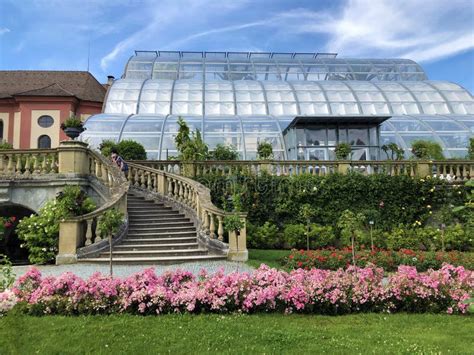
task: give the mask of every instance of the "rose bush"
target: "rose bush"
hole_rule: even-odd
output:
[[[415,266],[420,271],[425,271],[431,268],[438,269],[442,267],[443,263],[448,263],[457,266],[462,266],[470,270],[474,269],[474,253],[466,253],[454,251],[448,252],[433,252],[415,251],[410,249],[390,250],[377,249],[370,250],[363,249],[356,252],[356,265],[360,267],[364,267],[371,264],[384,268],[387,272],[396,271],[399,265],[404,265]],[[307,268],[305,269],[315,268],[335,270],[339,268],[346,268],[352,264],[352,251],[350,247],[339,249],[331,248],[307,251],[305,250],[292,250],[289,256],[282,261],[287,269]]]
[[[327,314],[340,314],[365,311],[382,312],[395,312],[399,311],[465,313],[469,306],[469,294],[474,288],[474,272],[463,268],[445,264],[440,270],[418,273],[415,267],[403,266],[393,275],[384,280],[384,270],[373,266],[363,268],[351,267],[346,270],[331,271],[318,269],[299,269],[288,273],[263,265],[252,273],[233,273],[226,275],[222,271],[209,275],[204,269],[197,276],[185,271],[167,272],[159,276],[150,268],[123,279],[111,278],[95,274],[85,281],[71,273],[66,273],[58,277],[42,277],[39,271],[33,268],[17,280],[13,288],[20,311],[32,314],[61,314],[66,315],[128,313],[136,314],[191,313],[211,312],[216,313],[239,312],[249,313],[258,312],[293,312]],[[1,295],[0,309],[8,308],[11,297]]]

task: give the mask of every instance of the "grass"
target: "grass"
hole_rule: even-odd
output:
[[[101,354],[200,353],[271,353],[300,354],[304,353],[357,354],[418,354],[437,353],[472,354],[474,327],[473,317],[425,314],[360,314],[335,317],[331,316],[264,314],[250,315],[167,315],[155,317],[144,317],[128,315],[68,317],[56,316],[33,317],[11,313],[0,319],[0,354],[82,354],[86,353]]]
[[[249,249],[249,258],[247,264],[253,267],[257,268],[263,263],[271,267],[282,269],[283,267],[281,263],[281,259],[289,255],[291,250],[276,250],[254,249]]]

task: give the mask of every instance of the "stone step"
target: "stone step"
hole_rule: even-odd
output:
[[[132,206],[128,206],[127,209],[130,212],[138,212],[157,211],[173,211],[171,207],[163,206],[142,206],[138,207]]]
[[[194,231],[188,231],[186,232],[138,232],[128,233],[127,238],[132,238],[137,237],[141,238],[146,237],[155,237],[159,238],[174,237],[188,237],[192,236],[196,237],[198,232]]]
[[[139,229],[151,227],[156,227],[177,226],[183,226],[181,227],[190,226],[194,226],[193,222],[192,222],[188,220],[180,220],[176,219],[176,220],[167,221],[163,221],[143,222],[137,222],[129,223],[129,230],[132,229]]]
[[[151,257],[170,256],[193,255],[207,255],[208,251],[205,249],[177,249],[169,250],[151,249],[146,250],[124,251],[117,250],[113,250],[113,258],[128,257]],[[99,255],[99,257],[108,257],[108,252],[104,252]]]
[[[132,244],[126,243],[128,244],[122,243],[114,247],[114,251],[124,251],[143,250],[141,249],[150,250],[163,250],[186,249],[199,249],[199,244],[196,242],[192,243],[158,243],[136,244],[137,243]]]
[[[180,243],[187,243],[196,242],[198,237],[194,236],[192,237],[183,237],[149,238],[142,238],[138,237],[132,238],[127,237],[118,245],[122,245],[135,244],[133,245],[142,244],[157,244]]]
[[[137,213],[133,212],[128,214],[130,218],[141,219],[150,219],[164,217],[178,217],[185,218],[184,214],[180,213],[176,211],[172,211],[168,212],[155,212]]]
[[[185,215],[178,211],[172,210],[163,210],[149,209],[145,211],[138,211],[130,210],[128,211],[129,215],[138,216],[144,216],[163,215]]]
[[[134,227],[129,227],[129,234],[147,232],[176,232],[180,231],[183,232],[187,232],[196,231],[194,226],[190,225],[192,226],[164,226],[160,227],[152,226],[145,227],[147,226],[140,227],[132,226]]]
[[[188,255],[186,256],[175,256],[167,257],[163,256],[157,257],[126,257],[114,258],[113,261],[114,264],[142,264],[146,265],[161,264],[170,264],[200,261],[226,260],[226,256],[222,255]],[[84,258],[82,259],[78,259],[78,262],[83,263],[108,263],[110,259],[106,258]]]

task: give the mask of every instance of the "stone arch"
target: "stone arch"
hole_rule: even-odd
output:
[[[24,264],[28,263],[28,251],[20,246],[22,243],[18,237],[15,230],[18,223],[21,219],[35,213],[34,211],[27,207],[20,204],[14,204],[10,203],[0,205],[0,217],[15,217],[12,227],[6,229],[4,237],[0,241],[0,253],[7,255],[10,260],[15,264]]]

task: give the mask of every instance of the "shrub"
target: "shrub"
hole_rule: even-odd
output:
[[[38,270],[32,268],[15,283],[13,290],[19,304],[19,310],[29,314],[43,315],[48,314],[71,315],[128,313],[140,315],[147,315],[186,313],[246,313],[265,312],[335,314],[362,312],[425,312],[466,313],[471,303],[467,301],[474,286],[474,271],[446,264],[438,271],[431,270],[421,274],[414,267],[402,266],[392,275],[385,279],[383,269],[370,266],[365,268],[351,267],[346,270],[333,271],[313,269],[309,270],[299,269],[289,273],[269,268],[264,265],[251,273],[233,273],[226,275],[222,271],[209,275],[204,269],[197,278],[192,273],[180,270],[166,272],[158,277],[151,268],[123,279],[108,278],[96,273],[86,281],[69,272],[57,277],[42,278]],[[0,307],[3,307],[3,299],[9,298],[0,294]]]
[[[257,158],[261,160],[265,160],[270,159],[273,157],[273,148],[271,143],[263,141],[264,142],[259,142],[257,148]]]
[[[348,159],[348,158],[351,153],[351,146],[347,143],[340,143],[336,145],[335,150],[336,159],[339,160],[344,160]]]
[[[117,143],[111,140],[105,140],[99,145],[99,149],[102,155],[108,158],[111,156],[112,149],[116,149],[119,155],[125,160],[147,160],[146,149],[139,143],[135,141],[131,140],[123,140]]]
[[[16,229],[18,236],[23,242],[23,247],[27,248],[29,253],[29,259],[31,263],[41,264],[53,261],[58,250],[59,226],[61,220],[72,216],[76,216],[88,213],[95,209],[95,204],[90,198],[85,197],[85,193],[81,190],[79,186],[67,186],[55,199],[46,203],[40,210],[38,215],[33,214],[29,217],[21,219]]]
[[[13,149],[13,145],[9,143],[5,140],[0,140],[0,150],[8,150]]]
[[[283,234],[284,246],[287,248],[307,248],[307,235],[309,238],[309,244],[310,248],[319,248],[334,245],[336,238],[332,226],[322,226],[313,223],[308,226],[302,224],[289,224],[285,226]],[[308,227],[309,227],[309,232],[307,232]]]
[[[242,210],[248,212],[248,220],[255,225],[262,225],[268,221],[280,227],[286,224],[307,223],[301,215],[301,206],[308,204],[312,207],[314,215],[310,220],[321,225],[334,227],[342,212],[347,209],[367,214],[369,218],[376,218],[374,228],[386,231],[396,227],[400,224],[411,225],[417,221],[423,224],[431,216],[430,212],[450,204],[459,205],[464,202],[466,191],[460,188],[455,194],[446,181],[438,179],[417,179],[407,176],[390,176],[381,174],[366,176],[355,173],[345,175],[333,174],[326,176],[303,175],[297,176],[274,176],[266,175],[256,176],[244,173],[231,176],[219,176],[215,174],[198,175],[197,180],[210,188],[213,202],[222,207],[228,196],[233,194],[234,186],[239,186],[239,195],[241,196]],[[368,220],[363,221],[367,229]]]
[[[444,158],[441,146],[437,143],[432,141],[426,140],[417,140],[412,142],[412,152],[415,157],[419,159],[428,160],[432,159],[437,160],[443,160]]]
[[[381,249],[369,250],[365,249],[358,251],[356,258],[356,265],[360,267],[365,267],[372,264],[383,268],[388,272],[396,271],[399,265],[405,265],[414,266],[420,271],[425,271],[431,268],[436,269],[442,268],[443,263],[448,263],[457,266],[462,266],[470,270],[474,269],[474,253],[469,253],[454,251],[449,252],[415,251],[411,249],[401,249],[398,251]],[[308,251],[304,250],[293,250],[283,261],[285,268],[290,269],[304,268],[307,269],[313,268],[335,270],[341,268],[345,269],[352,264],[352,253],[350,248],[337,249],[329,248],[328,249],[312,250]]]
[[[12,264],[10,260],[9,260],[7,256],[0,254],[0,292],[4,291],[12,286],[14,281],[15,281],[15,274],[13,273]],[[0,312],[1,314],[1,309]]]
[[[256,226],[251,223],[247,223],[248,243],[250,248],[262,249],[273,248],[281,244],[278,231],[278,227],[274,224],[270,222],[266,222],[261,226]]]
[[[114,208],[113,208],[104,212],[100,218],[97,224],[97,230],[99,235],[103,238],[111,237],[115,235],[119,230],[123,222],[124,214]]]
[[[123,140],[118,143],[116,147],[119,155],[125,160],[146,160],[147,158],[146,151],[142,144],[132,140]]]
[[[189,128],[186,122],[180,117],[179,117],[178,121],[179,129],[178,133],[175,138],[175,143],[179,154],[178,155],[179,160],[186,162],[193,161],[200,161],[207,160],[209,156],[209,150],[207,145],[202,139],[201,132],[197,130],[191,133]]]
[[[474,160],[474,138],[470,138],[469,140],[468,155],[468,159],[473,160]]]
[[[215,160],[229,161],[233,161],[238,160],[239,156],[239,153],[237,152],[235,147],[231,145],[218,144],[215,148],[214,151],[212,151],[210,155],[210,159]]]
[[[404,150],[401,148],[395,143],[390,143],[386,145],[382,145],[381,148],[385,153],[387,157],[387,161],[388,159],[395,160],[402,160],[404,157]],[[388,151],[389,153],[390,151],[390,157],[389,155]]]

